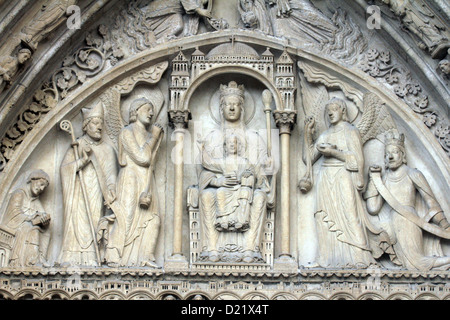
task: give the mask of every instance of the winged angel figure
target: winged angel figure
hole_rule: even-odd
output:
[[[347,107],[343,111],[342,119],[355,129],[360,136],[359,140],[362,148],[369,140],[376,139],[384,141],[382,138],[387,132],[393,129],[397,129],[396,125],[385,105],[376,94],[368,92],[364,95],[362,103],[362,110],[358,109],[358,114],[352,122],[349,118]],[[302,87],[303,104],[305,112],[305,123],[304,146],[312,147],[312,141],[319,137],[328,130],[327,123],[334,124],[331,119],[327,119],[329,103],[333,101],[338,103],[338,99],[331,100],[328,91],[324,85],[312,85],[303,80]],[[304,152],[303,157],[304,161],[307,166],[307,172],[300,182],[300,189],[305,193],[309,192],[313,185],[312,166],[318,159],[321,155],[314,152],[315,156],[310,152]],[[347,103],[339,101],[343,105]]]
[[[120,171],[118,177],[116,206],[113,210],[115,215],[106,217],[98,230],[101,238],[105,239],[106,245],[105,261],[110,266],[158,267],[154,254],[160,226],[160,216],[156,185],[154,175],[155,160],[164,134],[163,126],[155,122],[163,109],[164,99],[159,89],[152,87],[140,90],[135,89],[133,94],[127,99],[121,103],[121,95],[133,91],[136,81],[128,85],[127,81],[106,92],[101,98],[107,110],[105,120],[107,134],[117,148]],[[128,124],[122,114],[122,110],[128,111]],[[123,91],[115,90],[120,87]]]
[[[300,182],[299,187],[303,193],[309,192],[313,185],[312,165],[323,156],[323,160],[317,175],[316,190],[315,216],[319,240],[319,253],[318,264],[323,267],[367,267],[375,263],[374,257],[378,257],[383,253],[378,243],[387,242],[387,235],[369,221],[362,198],[361,193],[365,186],[364,179],[364,160],[363,147],[366,142],[379,136],[396,126],[385,105],[378,96],[372,93],[365,93],[362,103],[363,111],[358,110],[358,115],[352,124],[348,114],[347,103],[344,99],[336,98],[330,99],[327,89],[322,85],[314,86],[309,84],[305,81],[302,86],[304,103],[306,116],[303,154],[307,169],[307,173]],[[327,129],[327,121],[330,125]],[[318,138],[314,139],[316,133]]]

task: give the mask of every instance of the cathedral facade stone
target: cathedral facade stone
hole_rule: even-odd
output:
[[[384,1],[256,0],[41,1],[0,3],[0,250],[0,299],[74,300],[200,300],[395,300],[450,299],[450,140],[448,72],[450,41],[449,6],[439,0]]]

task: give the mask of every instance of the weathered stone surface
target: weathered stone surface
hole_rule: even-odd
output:
[[[169,1],[42,1],[0,5],[11,13],[0,17],[0,268],[0,299],[232,300],[383,299],[449,299],[450,240],[450,164],[448,64],[448,18],[445,5],[437,1],[385,1],[378,3],[380,27],[370,30],[366,12],[369,3],[363,0],[347,1],[278,0],[228,1],[173,0]],[[68,27],[78,20],[80,29]]]

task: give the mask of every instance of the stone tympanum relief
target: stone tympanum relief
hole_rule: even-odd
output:
[[[321,157],[324,158],[316,177],[312,178],[309,167],[306,176],[300,181],[299,186],[303,193],[309,192],[313,183],[317,184],[315,200],[315,215],[319,247],[319,251],[317,264],[322,267],[365,268],[376,263],[374,258],[383,254],[370,244],[386,237],[382,231],[370,222],[367,215],[361,194],[365,187],[363,146],[366,141],[382,133],[381,129],[395,125],[392,119],[386,115],[385,108],[376,96],[368,94],[364,99],[365,108],[363,116],[357,126],[350,123],[346,101],[339,98],[334,98],[325,103],[325,113],[331,126],[321,133],[314,143],[313,138],[316,127],[316,121],[313,115],[309,116],[305,123],[304,162],[310,167]],[[374,123],[380,127],[374,129]],[[375,121],[379,118],[384,121]]]
[[[118,15],[114,17],[114,23],[102,24],[91,30],[86,37],[86,46],[67,56],[62,67],[54,73],[50,82],[45,84],[36,92],[32,104],[23,110],[20,119],[15,123],[11,124],[2,138],[0,148],[0,171],[2,171],[30,129],[50,110],[60,101],[64,99],[71,90],[83,84],[90,78],[116,64],[122,59],[146,50],[178,40],[185,40],[188,36],[203,35],[213,30],[236,31],[241,27],[245,30],[254,31],[259,30],[255,25],[262,29],[262,36],[273,35],[285,45],[308,49],[317,54],[324,55],[353,67],[367,48],[367,40],[361,29],[345,11],[338,8],[329,8],[335,14],[330,19],[324,10],[319,10],[320,4],[310,0],[248,1],[232,1],[228,4],[229,14],[239,16],[248,14],[249,18],[238,18],[242,20],[267,21],[242,25],[229,25],[215,12],[215,18],[209,17],[215,6],[223,9],[219,3],[197,1],[132,1],[124,4]],[[443,128],[436,135],[443,147],[447,149],[447,125],[444,121]],[[14,51],[2,56],[16,60],[18,50]],[[437,117],[435,113],[426,113],[427,123]],[[158,32],[170,34],[158,38]],[[160,9],[155,11],[149,10],[153,5]],[[172,23],[160,23],[165,19],[169,19]],[[61,1],[61,8],[67,5]],[[55,4],[53,10],[58,11]],[[196,27],[190,29],[189,24]]]
[[[269,155],[266,144],[257,132],[246,127],[244,116],[244,86],[233,81],[226,85],[222,85],[220,89],[220,107],[221,123],[221,128],[210,133],[198,141],[201,152],[201,167],[199,177],[199,210],[202,226],[202,251],[199,257],[200,261],[206,261],[245,262],[250,263],[263,261],[261,253],[260,242],[264,221],[267,215],[268,206],[273,207],[274,203],[272,184],[276,181],[268,178],[266,170],[272,168],[273,160]]]
[[[279,196],[274,165],[277,154],[273,154],[270,113],[279,127],[282,159],[293,154],[287,147],[295,120],[295,94],[297,79],[293,70],[294,61],[285,49],[277,58],[267,49],[260,58],[255,50],[232,39],[231,43],[221,44],[205,55],[197,48],[191,56],[192,62],[180,51],[172,62],[171,84],[167,93],[171,93],[169,116],[177,135],[185,131],[190,118],[184,99],[193,81],[204,80],[209,72],[223,71],[223,64],[236,63],[262,81],[268,80],[266,90],[260,93],[260,109],[246,110],[247,89],[238,79],[222,83],[217,89],[217,103],[194,106],[207,110],[211,116],[208,120],[217,129],[195,137],[191,148],[198,150],[197,185],[175,194],[177,199],[187,197],[192,251],[197,253],[190,263],[212,267],[224,264],[262,265],[272,267],[276,237],[276,220],[286,228],[286,204],[279,201],[289,190],[289,180],[281,180]],[[56,267],[160,268],[154,253],[160,237],[162,207],[159,200],[160,187],[154,179],[155,163],[164,139],[164,125],[153,123],[161,114],[164,97],[153,92],[148,98],[135,93],[125,107],[121,97],[132,93],[137,83],[144,81],[154,84],[160,80],[168,64],[160,63],[130,76],[104,91],[92,108],[82,108],[81,137],[76,138],[71,121],[61,121],[59,135],[70,135],[70,143],[60,165],[60,175],[64,223]],[[299,185],[301,198],[313,192],[315,227],[317,231],[318,252],[315,263],[309,267],[339,269],[364,269],[379,264],[379,259],[384,253],[406,268],[425,270],[449,265],[444,258],[437,258],[436,254],[444,255],[438,241],[434,241],[436,252],[422,255],[437,262],[426,267],[412,263],[403,262],[405,255],[419,255],[400,241],[401,231],[370,219],[370,215],[384,217],[381,211],[383,192],[374,190],[376,170],[371,170],[370,181],[365,174],[365,163],[375,154],[365,144],[398,128],[384,102],[375,93],[362,93],[351,84],[299,62],[302,100],[305,116],[302,137],[294,136],[301,144],[306,173]],[[419,190],[428,206],[428,219],[442,228],[448,228],[448,222],[426,181],[419,188],[418,177],[412,186]],[[25,265],[47,264],[41,240],[48,240],[46,228],[49,223],[48,214],[31,218],[30,229],[36,221],[36,249],[40,258]],[[21,231],[12,228],[5,213],[4,236],[11,235],[9,265],[14,267],[21,248]],[[252,119],[258,111],[263,120],[265,127],[252,128]],[[177,225],[173,233],[174,238],[182,232],[183,225]],[[422,245],[421,230],[417,230],[417,248]],[[175,173],[176,183],[183,182],[183,174]],[[286,164],[282,160],[281,173],[286,177]],[[282,240],[283,248],[290,247],[288,238]],[[271,111],[274,96],[277,110]],[[260,129],[268,133],[267,137],[261,136]],[[385,177],[392,175],[390,166]],[[440,230],[444,239],[448,232]],[[19,259],[28,259],[24,252]],[[338,92],[330,87],[339,87]]]
[[[62,59],[46,80],[36,84],[27,99],[17,100],[23,92],[29,93],[27,81],[20,90],[8,91],[23,69],[24,79],[38,71],[26,69],[48,35],[58,29],[73,1],[50,1],[17,29],[22,31],[10,48],[14,49],[0,58],[0,98],[8,99],[12,122],[6,123],[1,107],[2,136],[0,142],[0,278],[13,279],[18,274],[60,281],[39,286],[42,295],[52,286],[74,298],[78,289],[91,296],[107,298],[228,298],[307,297],[312,287],[333,296],[334,284],[342,280],[355,296],[368,276],[409,285],[411,278],[447,280],[450,267],[448,207],[448,133],[445,114],[434,114],[435,101],[427,92],[431,86],[413,78],[413,71],[400,69],[389,51],[381,45],[365,52],[371,40],[362,31],[361,22],[331,2],[308,0],[236,0],[224,2],[199,0],[110,2],[104,9],[118,13],[94,23],[83,35],[75,32],[83,41]],[[417,37],[428,53],[442,61],[434,85],[446,80],[448,67],[441,52],[446,45],[445,33],[425,7],[414,7],[411,1],[384,1],[400,16],[408,32]],[[78,288],[63,283],[73,270],[83,275]],[[428,132],[438,119],[435,132]],[[314,291],[309,297],[324,297]]]
[[[3,241],[7,240],[7,246],[10,250],[9,254],[5,254],[5,264],[9,262],[9,266],[14,267],[48,266],[47,261],[47,251],[50,239],[50,234],[48,228],[51,221],[51,216],[43,207],[39,198],[50,183],[50,179],[47,173],[41,170],[33,170],[26,178],[10,195],[7,206],[2,218],[0,229]]]
[[[367,200],[367,209],[370,214],[380,216],[381,226],[389,235],[391,245],[385,250],[395,264],[411,270],[427,271],[436,268],[446,269],[450,268],[450,257],[445,257],[440,245],[440,238],[450,239],[450,225],[442,209],[422,172],[407,165],[406,161],[405,136],[395,131],[390,131],[385,134],[385,173],[381,175],[381,166],[371,166],[368,188],[364,195]]]
[[[58,125],[58,134],[71,145],[59,151],[63,154],[60,163],[55,163],[59,173],[55,180],[60,182],[60,204],[54,202],[56,213],[63,222],[53,228],[61,239],[53,239],[51,243],[49,225],[51,220],[39,201],[39,196],[48,185],[50,177],[41,170],[32,172],[24,183],[19,183],[12,193],[4,212],[1,228],[1,242],[2,266],[17,267],[30,267],[37,266],[65,268],[94,267],[141,267],[160,268],[156,263],[155,250],[159,237],[161,209],[158,190],[154,177],[155,165],[164,136],[163,125],[153,122],[162,114],[164,99],[159,87],[145,88],[145,83],[153,85],[159,82],[168,64],[164,62],[140,70],[107,89],[91,107],[81,108],[81,121],[62,120]],[[48,257],[48,246],[52,246],[52,257]],[[83,134],[77,138],[76,131]],[[143,87],[135,88],[139,82]]]
[[[103,102],[98,103],[91,110],[84,110],[83,130],[86,134],[74,141],[61,165],[61,180],[63,185],[65,229],[58,266],[100,266],[105,264],[111,267],[157,267],[154,254],[160,227],[160,210],[157,189],[154,178],[155,161],[163,136],[163,127],[158,124],[152,125],[152,119],[155,113],[155,103],[144,97],[138,97],[130,104],[129,111],[128,124],[121,129],[112,127],[110,114],[105,119]],[[118,132],[118,136],[108,140],[103,138],[104,131]],[[73,136],[73,130],[66,119],[61,124],[61,128],[69,127],[69,131]],[[108,141],[116,141],[118,145],[111,145]]]
[[[118,143],[120,170],[117,183],[117,195],[118,209],[115,210],[106,250],[105,260],[109,266],[142,266],[157,267],[154,254],[159,233],[160,221],[160,209],[157,194],[157,188],[154,178],[154,168],[156,156],[163,137],[163,127],[158,124],[151,126],[155,110],[154,106],[147,98],[139,98],[131,103],[129,114],[129,125],[123,128],[119,134]]]
[[[305,128],[308,144],[303,147],[309,148],[308,152],[313,164],[321,155],[325,158],[321,166],[320,172],[317,178],[316,215],[320,249],[319,264],[323,267],[367,267],[374,261],[370,251],[366,230],[366,223],[364,219],[364,209],[360,192],[364,187],[363,170],[364,160],[360,132],[352,125],[348,123],[346,111],[347,107],[343,100],[333,99],[326,106],[326,111],[331,124],[330,128],[320,135],[316,142],[312,144],[312,132],[314,128],[314,118],[308,119]]]
[[[102,260],[98,246],[96,229],[106,210],[105,206],[115,201],[116,197],[116,184],[118,167],[114,148],[103,139],[104,127],[104,113],[103,106],[100,102],[93,109],[84,110],[83,129],[84,135],[77,139],[72,136],[73,141],[64,158],[60,168],[64,206],[64,235],[59,262],[62,266],[67,265],[77,265],[100,266]],[[73,135],[73,130],[69,121],[61,125],[68,125],[69,134]]]

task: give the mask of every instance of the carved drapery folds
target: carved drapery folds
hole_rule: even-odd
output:
[[[2,242],[6,244],[7,251],[2,252],[2,257],[3,263],[7,262],[8,265],[15,268],[39,266],[48,266],[47,259],[47,254],[50,238],[50,234],[48,228],[51,222],[51,215],[43,207],[39,198],[51,182],[47,173],[41,170],[34,170],[25,177],[27,179],[12,192],[7,204],[6,209],[2,217],[0,231],[2,235]]]
[[[260,169],[274,163],[262,139],[248,128],[244,115],[245,84],[238,84],[232,81],[227,84],[221,84],[219,105],[211,107],[219,110],[220,118],[220,127],[200,140],[201,171],[198,177],[198,186],[188,190],[189,203],[197,203],[190,213],[190,225],[192,238],[191,247],[196,253],[190,255],[192,262],[211,264],[222,262],[249,263],[273,263],[273,240],[263,241],[263,230],[269,229],[266,238],[273,238],[272,223],[274,212],[266,207],[274,208],[273,191],[276,181],[274,177],[268,178]],[[206,54],[197,48],[189,61],[181,51],[173,61],[173,68],[171,76],[171,109],[169,113],[172,125],[176,128],[175,186],[174,241],[174,253],[179,254],[180,247],[179,242],[181,230],[179,222],[182,209],[182,201],[183,151],[184,129],[187,125],[187,117],[191,114],[186,109],[189,103],[188,99],[192,94],[190,84],[207,79],[210,74],[215,75],[223,73],[229,67],[239,68],[236,72],[248,72],[267,85],[276,92],[277,108],[290,110],[293,114],[295,85],[294,63],[285,50],[276,62],[274,56],[268,48],[261,56],[252,48],[244,44],[235,42],[232,37],[232,42],[219,45]],[[227,154],[227,142],[233,144],[233,149],[240,149],[239,153]],[[235,170],[226,170],[226,164],[236,166]],[[271,106],[269,100],[268,113]],[[263,115],[265,110],[259,110]],[[289,215],[288,209],[284,214]],[[283,225],[289,224],[284,220]],[[223,165],[218,164],[223,161]]]
[[[124,57],[124,53],[119,45],[112,43],[111,39],[111,35],[108,29],[105,25],[100,25],[96,31],[89,33],[86,37],[86,46],[78,50],[64,59],[62,67],[53,73],[50,82],[44,83],[40,89],[34,93],[32,103],[19,114],[19,120],[8,129],[0,144],[0,169],[2,171],[12,156],[16,147],[21,143],[28,133],[42,118],[46,114],[56,106],[61,101],[65,99],[69,92],[83,84],[90,78],[95,76],[103,71],[108,60],[113,67],[118,60]]]
[[[14,111],[18,116],[4,128],[0,144],[0,221],[0,271],[68,275],[74,270],[107,276],[114,272],[125,277],[145,276],[143,298],[172,299],[166,288],[181,288],[180,298],[200,298],[189,294],[186,283],[206,275],[237,279],[241,276],[279,282],[280,278],[324,278],[371,277],[376,269],[386,279],[416,272],[421,277],[445,277],[450,265],[450,258],[445,255],[450,229],[447,211],[449,132],[446,116],[439,112],[425,86],[399,65],[386,49],[367,49],[368,38],[343,9],[330,16],[308,0],[236,1],[232,6],[240,30],[212,12],[212,1],[175,1],[129,2],[109,24],[103,21],[84,37],[84,42],[63,60],[46,83],[30,96],[28,103]],[[16,58],[0,60],[0,73],[7,89],[15,84],[12,76],[26,63],[29,51],[22,50]],[[42,12],[34,34],[25,39],[34,50],[56,24],[44,24],[47,12]],[[210,283],[215,298],[228,297],[236,284]],[[132,285],[126,293],[106,293],[100,297],[130,298],[142,296]],[[189,279],[170,286],[164,282],[167,275]],[[430,35],[423,42],[433,56],[437,48]],[[60,6],[48,6],[49,14],[60,22]],[[266,297],[280,298],[261,283]],[[284,287],[294,298],[307,297],[294,290]],[[212,297],[206,288],[201,297]],[[332,285],[320,291],[330,292]]]
[[[213,263],[218,262],[231,262],[258,263],[264,261],[260,241],[267,214],[267,208],[272,200],[270,194],[271,190],[270,181],[263,170],[273,162],[268,155],[267,148],[262,140],[250,129],[243,122],[244,108],[244,86],[232,81],[228,85],[222,84],[220,90],[220,105],[222,121],[221,127],[200,139],[199,144],[202,170],[199,175],[199,213],[202,232],[200,261]]]
[[[49,111],[71,91],[106,68],[108,60],[113,67],[122,58],[138,53],[161,43],[153,40],[154,32],[147,28],[144,17],[147,9],[138,7],[132,2],[115,18],[115,22],[112,26],[100,25],[88,34],[86,38],[86,45],[64,59],[63,67],[54,73],[50,82],[45,84],[34,95],[33,102],[22,110],[18,122],[12,125],[2,137],[0,148],[0,171],[2,171],[12,156],[16,147],[25,137],[28,131],[40,120],[42,115]],[[367,41],[356,24],[348,17],[346,12],[339,9],[329,23],[335,23],[333,37],[320,41],[321,45],[317,52],[323,53],[350,65],[354,64],[367,49]],[[322,16],[322,21],[331,20],[326,17],[307,0],[296,0],[289,5],[287,1],[273,2],[268,6],[262,1],[256,1],[253,6],[260,6],[262,11],[275,12],[276,17],[283,21],[286,20],[288,26],[292,19],[302,21],[301,17],[295,18],[296,14],[305,14],[309,12],[312,16]],[[426,109],[428,102],[425,95],[424,99],[410,104],[414,110],[420,110],[424,117],[424,121],[427,126],[432,127],[436,124],[435,135],[443,148],[448,152],[447,121],[438,112]],[[14,70],[28,58],[27,48],[19,48],[16,56],[4,55],[4,73],[9,79],[10,69]],[[193,7],[189,9],[176,9],[173,14],[178,15],[183,14],[184,10],[189,14],[202,6],[198,1],[193,1]],[[317,35],[316,26],[305,24],[305,35]],[[58,11],[65,6],[67,2],[62,2],[47,8]],[[211,11],[211,1],[202,8]],[[387,83],[391,84],[397,78],[394,74]],[[166,4],[168,8],[176,7],[183,4],[170,5]],[[188,34],[180,33],[177,38],[182,38]],[[365,69],[378,70],[368,66],[364,63]],[[208,21],[220,21],[208,17]],[[417,90],[406,88],[415,94]],[[445,70],[445,59],[441,70]],[[374,55],[369,51],[366,55]],[[163,2],[157,5],[165,6]],[[284,37],[286,32],[280,32]],[[307,10],[303,13],[302,8]]]
[[[449,31],[446,25],[439,19],[426,2],[422,0],[414,1],[409,0],[405,1],[395,0],[382,0],[385,4],[389,5],[390,9],[399,19],[403,28],[407,31],[417,44],[420,49],[424,50],[428,53],[435,59],[443,58],[447,53],[447,51],[450,47]]]
[[[39,43],[44,40],[67,19],[67,10],[78,2],[77,0],[59,0],[57,1],[44,1],[34,14],[21,30],[10,35],[10,40],[0,48],[0,94],[5,88],[9,88],[12,83],[15,79],[20,67],[25,64],[31,59],[33,54],[38,47]]]

